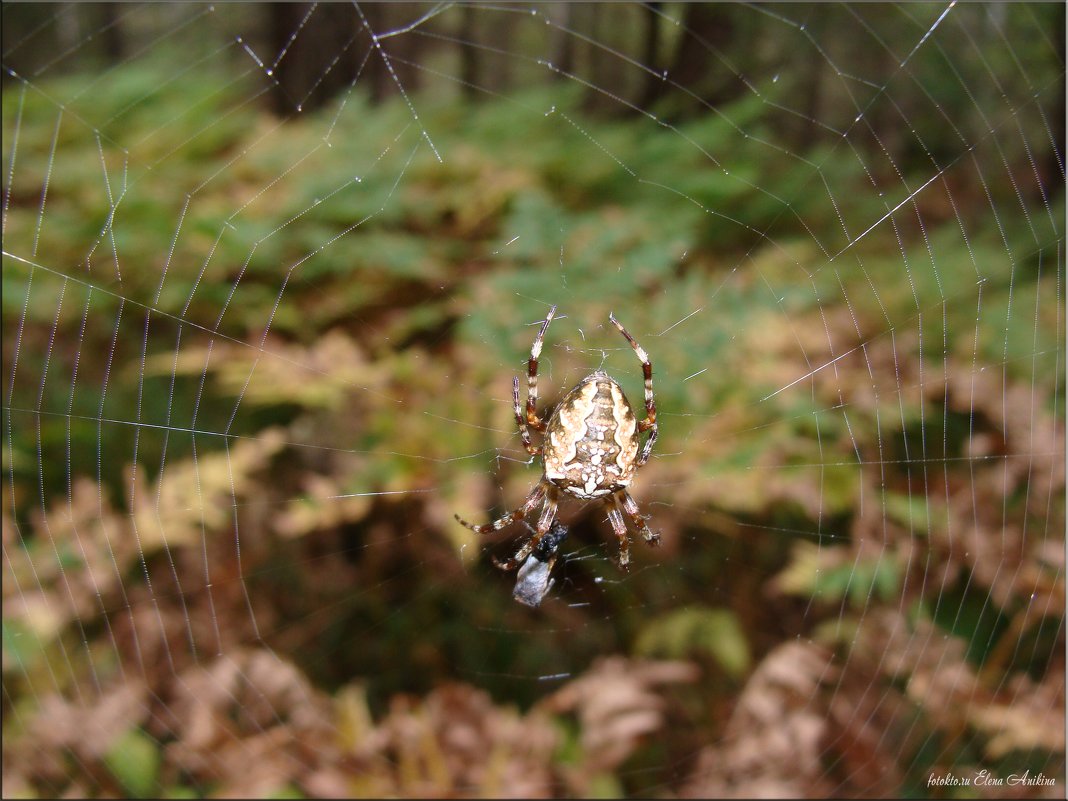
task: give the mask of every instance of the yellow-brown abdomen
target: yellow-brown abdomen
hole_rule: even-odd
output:
[[[635,469],[639,443],[636,419],[631,406],[618,383],[606,374],[599,371],[590,375],[569,392],[559,403],[547,425],[544,447],[545,477],[565,491],[580,498],[596,498],[621,489],[630,483]]]

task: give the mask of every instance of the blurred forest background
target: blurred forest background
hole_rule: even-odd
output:
[[[3,796],[762,796],[1065,797],[1064,4],[649,4],[3,4]],[[488,555],[510,555],[524,529],[482,539],[456,524],[453,512],[480,523],[518,504],[538,477],[513,427],[510,386],[551,303],[566,317],[550,328],[543,365],[543,409],[604,359],[633,400],[641,397],[640,367],[605,321],[612,310],[653,356],[662,437],[633,490],[664,542],[655,552],[636,540],[625,577],[601,505],[570,503],[557,583],[539,610],[519,606]],[[980,774],[1052,781],[943,786],[932,778]]]

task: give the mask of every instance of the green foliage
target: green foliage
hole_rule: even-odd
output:
[[[792,562],[776,579],[777,587],[784,592],[833,604],[847,598],[854,608],[862,610],[878,602],[892,602],[901,592],[902,568],[898,556],[891,551],[854,559],[842,549],[828,548],[817,543],[798,541],[792,548]]]
[[[634,650],[637,655],[675,659],[704,655],[712,658],[720,669],[732,678],[738,679],[747,672],[751,663],[750,651],[744,631],[732,610],[696,606],[678,609],[648,622],[636,639]]]
[[[980,668],[995,648],[999,637],[1005,633],[1009,623],[1009,619],[985,590],[976,586],[967,577],[963,577],[953,586],[944,588],[933,605],[931,613],[934,622],[949,633],[959,637],[966,643],[966,658]]]
[[[157,741],[139,729],[129,729],[116,738],[104,756],[104,763],[112,773],[129,796],[136,798],[150,798],[158,795],[160,766],[162,761]]]
[[[23,673],[33,673],[36,667],[35,663],[44,655],[39,639],[34,639],[32,630],[26,625],[17,620],[9,620],[5,619],[2,624],[2,636],[5,672],[17,670]]]
[[[896,493],[887,493],[884,500],[886,517],[907,529],[915,536],[922,536],[928,533],[930,528],[931,504],[923,495],[907,495]]]

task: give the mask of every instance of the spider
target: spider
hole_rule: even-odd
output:
[[[619,383],[599,369],[585,378],[561,399],[546,423],[536,413],[538,394],[537,370],[544,337],[558,307],[552,306],[533,343],[528,364],[528,387],[525,414],[520,402],[519,376],[513,379],[514,413],[524,447],[531,456],[542,456],[543,475],[519,508],[486,525],[474,525],[455,515],[458,522],[480,534],[498,531],[525,517],[542,504],[535,531],[509,561],[492,559],[501,570],[513,570],[527,559],[550,530],[556,517],[560,490],[581,499],[602,498],[607,507],[609,521],[619,541],[619,567],[625,571],[629,564],[629,542],[624,515],[632,521],[648,545],[659,545],[660,535],[650,530],[638,506],[626,490],[638,468],[646,464],[658,435],[650,359],[644,350],[610,312],[609,319],[630,344],[643,366],[646,417],[639,422]],[[541,445],[532,443],[531,430],[544,434]],[[650,432],[643,446],[639,449],[641,433]]]

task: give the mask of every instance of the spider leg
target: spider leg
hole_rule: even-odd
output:
[[[646,464],[651,454],[653,446],[657,439],[658,435],[658,426],[654,423],[651,429],[650,435],[646,441],[640,454],[636,462],[636,467],[640,467]]]
[[[537,378],[539,358],[542,350],[543,340],[547,329],[554,316],[557,306],[553,305],[550,309],[533,343],[528,363],[528,389],[526,407],[527,424],[539,432],[545,431],[546,423],[537,416],[536,407],[538,396],[538,385]]]
[[[621,570],[629,570],[629,539],[624,518],[619,506],[616,496],[612,494],[605,499],[605,504],[608,508],[608,519],[619,542],[619,559],[618,564]]]
[[[542,447],[532,443],[530,433],[527,422],[524,416],[520,400],[519,379],[517,375],[513,381],[513,396],[514,412],[523,444],[528,453],[533,456],[541,453]]]
[[[642,363],[643,369],[646,418],[638,423],[638,432],[651,431],[650,436],[647,441],[636,464],[640,467],[646,463],[650,455],[658,434],[657,417],[652,381],[652,366],[647,353],[632,336],[616,319],[611,312],[609,316],[610,321],[628,341],[637,356]]]
[[[659,532],[654,532],[650,530],[646,522],[649,516],[642,514],[637,504],[626,490],[622,490],[618,493],[621,497],[624,511],[628,517],[632,520],[643,538],[650,546],[657,546],[660,542],[660,536]]]
[[[510,560],[502,561],[493,558],[493,562],[499,569],[509,571],[514,570],[525,561],[545,534],[549,531],[556,516],[558,504],[558,489],[553,485],[547,483],[545,493],[545,502],[535,532],[514,555]]]
[[[465,520],[454,514],[458,522],[479,534],[485,534],[501,530],[517,520],[522,519],[541,503],[546,493],[547,486],[544,481],[540,481],[529,494],[521,506],[515,510],[488,524],[476,525]]]

